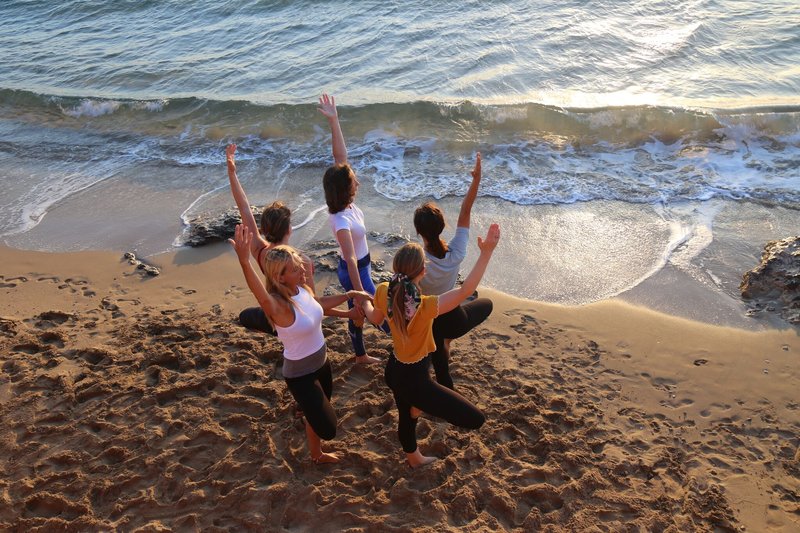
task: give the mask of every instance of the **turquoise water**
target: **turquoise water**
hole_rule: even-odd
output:
[[[229,207],[223,148],[231,140],[239,145],[240,173],[253,203],[284,197],[303,221],[323,204],[318,178],[331,159],[327,124],[314,105],[322,91],[336,95],[352,163],[375,202],[403,212],[427,197],[445,200],[463,195],[474,152],[483,153],[485,178],[479,193],[487,206],[523,219],[542,206],[608,205],[651,206],[656,219],[635,280],[645,277],[676,249],[690,243],[689,263],[708,246],[720,202],[749,203],[796,212],[800,207],[800,10],[797,2],[696,1],[516,2],[289,2],[33,1],[5,0],[0,11],[0,238],[13,246],[42,249],[134,248],[149,254],[169,249],[180,235],[182,223],[195,214]],[[610,217],[614,235],[637,235],[637,243],[649,238],[624,227],[627,207]]]

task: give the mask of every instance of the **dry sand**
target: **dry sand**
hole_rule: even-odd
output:
[[[235,319],[240,309],[253,304],[231,250],[221,246],[160,256],[163,275],[146,279],[114,253],[51,254],[0,249],[0,529],[12,531],[281,531],[800,531],[800,380],[797,363],[800,346],[797,329],[749,331],[708,326],[612,301],[575,308],[520,300],[486,290],[496,303],[490,320],[453,345],[453,373],[457,389],[484,409],[488,422],[477,432],[462,431],[423,417],[418,430],[422,451],[443,459],[418,471],[405,466],[395,432],[397,415],[380,367],[354,366],[344,322],[330,318],[324,325],[334,372],[334,406],[339,417],[339,434],[327,447],[344,456],[341,464],[318,466],[309,461],[302,424],[280,374],[281,348],[277,340],[239,328]],[[372,354],[386,358],[390,339],[369,328],[366,338]]]

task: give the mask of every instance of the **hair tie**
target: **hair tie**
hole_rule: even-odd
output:
[[[388,315],[391,319],[393,315],[393,297],[398,285],[402,285],[404,289],[404,313],[408,322],[414,315],[421,300],[419,291],[417,287],[407,275],[400,273],[395,273],[392,277],[389,283],[388,294]]]

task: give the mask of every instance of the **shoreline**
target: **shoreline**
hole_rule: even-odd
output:
[[[396,413],[380,369],[353,366],[345,322],[328,319],[324,325],[335,376],[334,406],[339,418],[339,434],[328,446],[344,454],[343,464],[324,470],[308,462],[302,433],[280,375],[280,343],[246,331],[235,323],[239,309],[255,304],[228,245],[215,245],[165,254],[160,277],[147,277],[112,252],[44,253],[1,248],[0,359],[0,418],[9,431],[1,443],[7,476],[0,487],[0,524],[9,527],[257,527],[262,524],[375,528],[470,529],[590,528],[601,522],[612,529],[633,523],[643,528],[797,530],[796,495],[800,489],[800,408],[796,396],[800,381],[795,364],[800,345],[795,327],[757,331],[709,325],[653,311],[616,299],[574,307],[520,299],[483,287],[478,290],[496,303],[492,316],[465,339],[455,341],[452,366],[457,388],[486,411],[488,423],[476,433],[456,430],[432,418],[420,421],[422,448],[441,458],[432,468],[414,471],[404,467],[394,433]],[[385,359],[391,342],[368,327],[367,342],[374,354]]]
[[[492,263],[503,266],[489,270],[482,283],[505,293],[538,301],[577,305],[617,298],[670,314],[710,323],[750,329],[780,328],[780,319],[767,316],[751,319],[737,289],[744,273],[757,265],[765,242],[792,235],[800,225],[800,211],[743,201],[716,200],[665,205],[637,204],[615,201],[598,201],[553,205],[518,205],[492,197],[478,196],[473,212],[466,266],[476,259],[475,239],[492,222],[500,222],[504,238]],[[15,248],[66,251],[97,249],[131,251],[156,263],[183,250],[172,246],[184,231],[180,216],[222,169],[203,169],[197,183],[174,189],[149,176],[148,187],[124,180],[107,181],[56,203],[36,227],[26,233],[4,237],[4,243]],[[252,204],[262,205],[280,197],[292,210],[296,228],[289,243],[303,250],[331,240],[319,177],[324,168],[314,166],[295,170],[272,183],[246,167],[240,172]],[[416,239],[410,213],[428,197],[414,202],[394,201],[376,192],[373,180],[367,176],[357,198],[371,231]],[[209,195],[197,211],[220,213],[233,205],[228,188],[218,186],[216,193]],[[442,236],[450,238],[462,197],[448,196],[436,201],[442,207],[449,225]],[[373,258],[390,264],[391,254],[374,239],[370,239]],[[88,221],[79,213],[90,212],[102,197],[106,214],[99,213],[97,220]],[[189,170],[178,169],[184,180]]]

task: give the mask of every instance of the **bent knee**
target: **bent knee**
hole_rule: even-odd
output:
[[[485,416],[482,412],[478,411],[471,416],[466,426],[469,429],[479,429],[484,424],[486,420]]]
[[[315,431],[321,440],[328,441],[333,440],[336,436],[337,431],[335,426],[331,428],[323,428],[319,431],[315,430]]]

